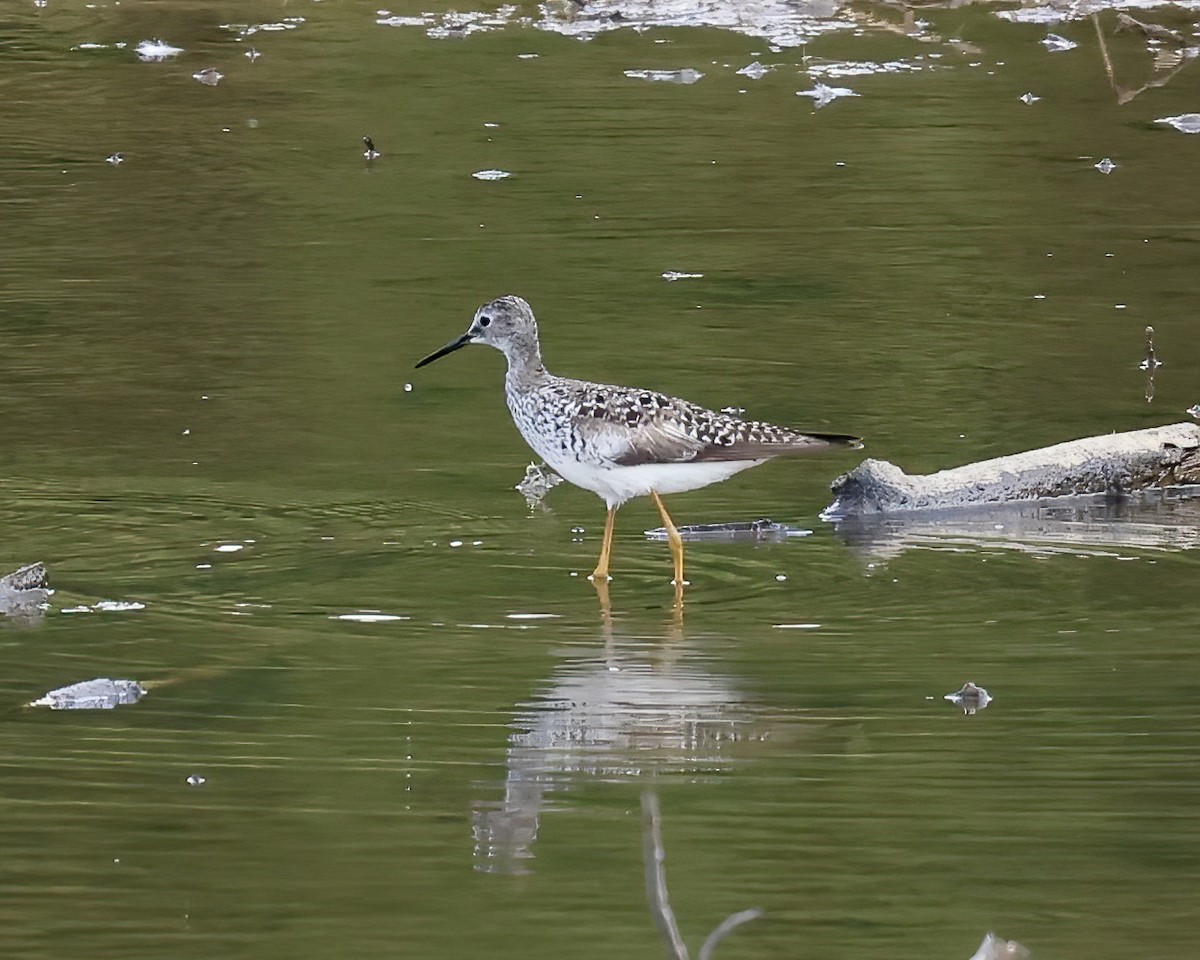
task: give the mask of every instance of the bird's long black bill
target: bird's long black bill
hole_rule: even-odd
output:
[[[416,364],[414,368],[420,368],[453,352],[469,344],[471,339],[469,334],[463,334],[462,336],[427,356]]]

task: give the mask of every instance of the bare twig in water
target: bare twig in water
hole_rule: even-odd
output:
[[[1121,86],[1117,81],[1107,45],[1097,14],[1092,14],[1091,18],[1097,35],[1106,73],[1119,105],[1123,105],[1131,101],[1147,90],[1164,86],[1191,61],[1187,58],[1182,58],[1164,75],[1149,81],[1136,89]],[[1125,18],[1142,29],[1152,29],[1155,25],[1143,24],[1130,18]],[[1118,26],[1118,30],[1127,27],[1122,20]],[[1159,30],[1171,33],[1160,26]],[[1181,36],[1178,42],[1182,42]]]
[[[642,793],[644,860],[646,888],[652,914],[667,946],[671,960],[688,960],[689,955],[669,902],[665,872],[665,851],[662,840],[660,807],[655,793],[648,789]],[[763,915],[761,909],[754,908],[730,915],[710,933],[700,949],[698,960],[710,960],[718,945],[737,927]]]
[[[738,926],[762,916],[763,910],[756,908],[752,908],[732,915],[722,922],[709,936],[705,941],[700,950],[698,960],[711,960],[712,955],[718,945]]]
[[[644,825],[643,850],[646,887],[652,915],[669,949],[672,960],[688,960],[688,953],[669,903],[664,866],[665,854],[661,832],[661,812],[656,794],[649,790],[642,793],[642,805]]]

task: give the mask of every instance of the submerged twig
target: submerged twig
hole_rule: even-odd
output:
[[[1106,73],[1119,105],[1123,105],[1131,101],[1147,90],[1164,86],[1190,61],[1186,58],[1182,58],[1164,75],[1149,81],[1136,89],[1124,87],[1117,82],[1115,73],[1104,34],[1101,28],[1097,14],[1092,14],[1091,19],[1095,29]],[[1145,31],[1155,27],[1155,25],[1143,24],[1130,18],[1126,18]],[[1122,22],[1117,29],[1121,29],[1126,25]],[[1183,38],[1178,36],[1178,42],[1183,42]],[[1156,29],[1171,33],[1160,27]]]
[[[657,797],[652,791],[646,789],[641,798],[644,822],[643,852],[646,887],[652,915],[669,949],[672,960],[688,960],[688,952],[681,935],[668,897],[664,864],[665,854],[661,831],[661,812]]]
[[[763,910],[756,908],[752,908],[732,915],[724,920],[709,936],[702,946],[698,956],[698,960],[709,960],[718,945],[738,926],[762,916]]]
[[[688,960],[689,956],[669,901],[665,872],[665,851],[662,839],[660,806],[656,794],[648,789],[642,793],[644,862],[647,893],[652,914],[668,948],[671,960]],[[762,909],[752,908],[729,916],[711,932],[700,948],[697,960],[710,960],[718,945],[738,927],[763,915]]]

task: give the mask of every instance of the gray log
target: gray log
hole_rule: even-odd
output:
[[[1179,423],[1142,430],[1091,437],[979,462],[927,475],[910,476],[890,462],[870,459],[833,481],[834,502],[821,514],[828,519],[923,510],[959,509],[972,505],[1016,502],[1099,493],[1122,494],[1142,489],[1200,483],[1200,424]]]

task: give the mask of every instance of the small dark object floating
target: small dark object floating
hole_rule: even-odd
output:
[[[954,703],[960,707],[965,715],[973,715],[979,710],[985,709],[993,699],[984,688],[978,686],[969,680],[961,689],[953,693],[945,695],[944,699]]]

